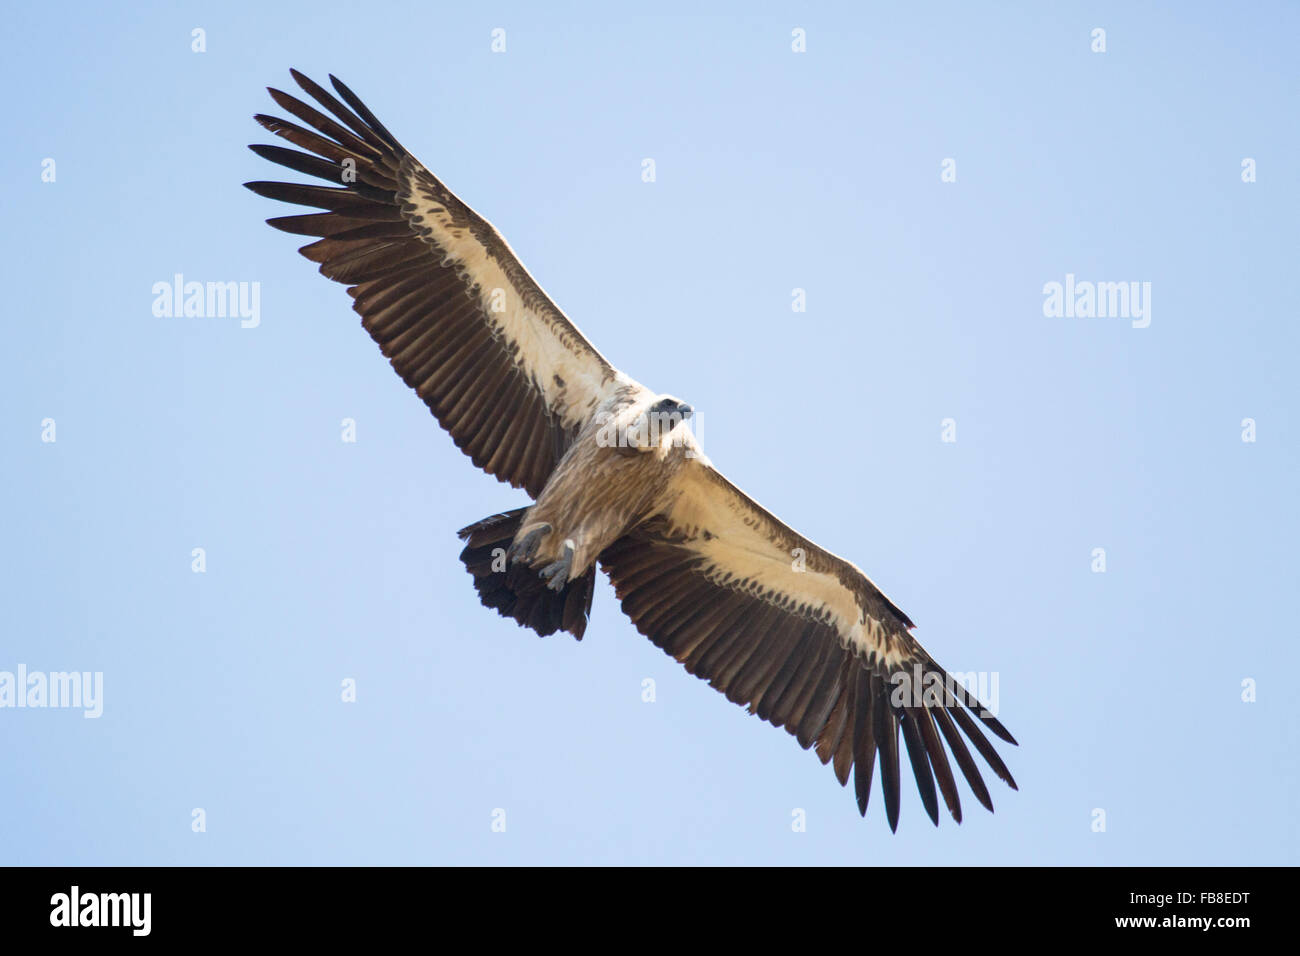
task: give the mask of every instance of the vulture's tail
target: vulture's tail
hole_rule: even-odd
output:
[[[506,553],[528,508],[521,508],[483,519],[459,531],[459,537],[468,543],[459,556],[474,579],[474,585],[483,604],[545,636],[564,629],[581,641],[589,617],[595,582],[595,565],[558,592],[548,589],[545,580],[524,563],[510,564]]]

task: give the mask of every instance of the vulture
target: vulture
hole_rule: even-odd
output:
[[[314,104],[270,87],[270,96],[292,120],[258,113],[256,122],[293,146],[252,145],[262,158],[327,184],[256,181],[244,185],[261,196],[317,211],[268,219],[276,229],[313,239],[299,251],[328,278],[344,284],[366,332],[474,465],[529,495],[532,505],[484,518],[460,530],[463,561],[483,605],[544,636],[563,630],[580,640],[588,623],[598,565],[638,631],[730,700],[787,732],[832,768],[842,786],[852,777],[859,811],[865,817],[876,765],[888,825],[896,831],[900,805],[900,737],[927,814],[938,825],[940,795],[957,823],[962,815],[953,761],[979,803],[992,812],[991,798],[971,748],[1014,790],[1017,784],[981,727],[1013,746],[1016,741],[965,687],[945,672],[912,636],[912,621],[854,564],[817,546],[771,514],[714,468],[689,428],[690,405],[646,388],[612,365],[551,300],[496,230],[411,155],[347,86],[330,76],[333,93],[294,70],[291,76]]]

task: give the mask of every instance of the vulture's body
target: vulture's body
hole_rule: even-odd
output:
[[[319,238],[301,250],[328,277],[347,284],[365,329],[474,464],[532,496],[532,506],[487,518],[462,530],[464,561],[483,603],[545,636],[562,629],[582,638],[590,612],[597,566],[607,572],[628,616],[642,633],[732,700],[792,734],[833,768],[842,784],[853,775],[859,808],[864,815],[877,761],[888,820],[896,828],[899,804],[900,734],[927,813],[938,822],[938,793],[956,820],[962,817],[949,752],[978,800],[993,809],[967,740],[1009,786],[1015,782],[979,726],[1014,744],[1002,725],[939,667],[909,633],[912,623],[858,568],[800,536],[731,484],[704,456],[687,424],[690,406],[641,386],[607,362],[536,284],[498,233],[410,155],[348,88],[332,78],[340,100],[296,71],[293,76],[326,112],[273,89],[274,100],[305,125],[259,114],[259,123],[307,152],[272,146],[251,147],[266,159],[335,184],[248,183],[259,194],[325,211],[268,220],[280,230]]]

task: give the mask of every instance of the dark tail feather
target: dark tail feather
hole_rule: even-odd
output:
[[[551,591],[535,570],[523,564],[508,565],[505,554],[528,508],[520,508],[483,519],[457,532],[466,543],[460,557],[474,579],[474,585],[483,604],[545,636],[564,629],[581,641],[590,614],[595,582],[595,564],[585,574],[571,581],[559,592]]]

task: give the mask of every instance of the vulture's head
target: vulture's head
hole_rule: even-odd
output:
[[[635,445],[643,450],[648,450],[660,447],[672,441],[672,433],[693,415],[693,408],[688,404],[672,396],[662,395],[651,402],[638,417],[632,429],[635,434]]]
[[[659,424],[661,433],[666,433],[692,417],[693,411],[692,406],[670,395],[662,395],[650,407],[649,412],[652,420]]]

